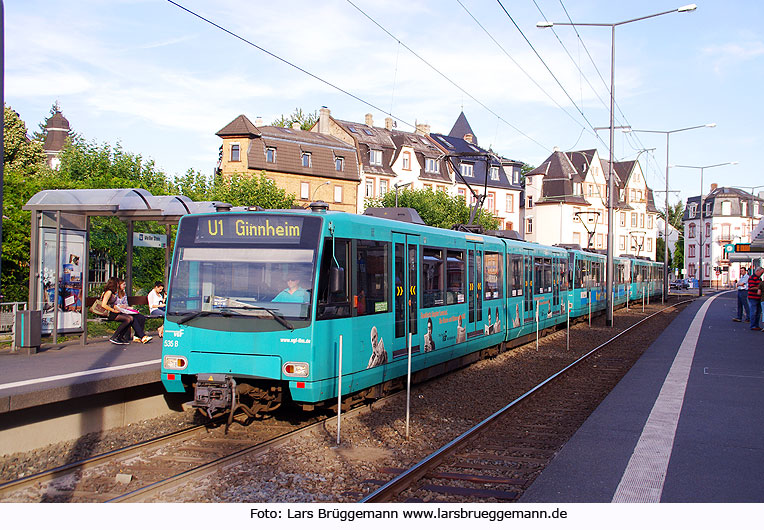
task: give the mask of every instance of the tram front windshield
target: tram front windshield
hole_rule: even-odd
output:
[[[166,318],[177,323],[227,331],[271,331],[304,327],[310,319],[320,219],[296,216],[253,214],[224,215],[186,218],[181,224],[177,240]]]

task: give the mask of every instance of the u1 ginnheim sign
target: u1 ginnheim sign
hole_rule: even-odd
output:
[[[133,235],[133,245],[141,247],[166,248],[167,246],[167,238],[166,234],[155,234],[135,232]]]

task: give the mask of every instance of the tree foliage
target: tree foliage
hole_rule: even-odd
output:
[[[5,170],[17,168],[30,172],[34,172],[44,164],[46,159],[41,143],[28,139],[26,124],[12,108],[6,105],[4,109],[4,166]]]
[[[434,192],[429,189],[417,189],[413,190],[405,189],[398,192],[398,207],[415,208],[426,225],[449,229],[456,224],[467,224],[470,216],[470,209],[462,197],[452,196],[441,190]],[[482,209],[478,213],[474,222],[487,230],[498,229],[499,221],[490,213]],[[390,191],[380,198],[366,200],[366,207],[395,207],[396,195],[395,191]]]
[[[286,117],[282,114],[280,118],[273,121],[271,125],[273,126],[285,128],[291,128],[295,122],[299,122],[301,130],[309,130],[317,123],[319,116],[318,112],[314,111],[313,113],[305,114],[301,108],[296,108],[294,112],[290,116]]]
[[[212,177],[190,170],[182,176],[173,179],[157,168],[154,161],[125,151],[120,144],[114,146],[89,142],[76,135],[70,138],[59,156],[60,164],[56,171],[47,167],[41,141],[29,140],[27,126],[12,109],[5,106],[5,167],[2,280],[3,295],[6,300],[21,301],[28,299],[30,244],[30,212],[21,209],[35,193],[47,189],[97,189],[142,188],[154,195],[183,194],[195,201],[221,201],[235,205],[260,206],[264,208],[290,208],[296,199],[262,174],[258,176],[241,175]],[[92,253],[106,257],[116,264],[119,275],[125,273],[127,225],[116,217],[91,218],[90,245]],[[134,248],[133,282],[138,293],[148,291],[164,274],[164,251],[157,248]],[[165,228],[156,221],[135,222],[134,231],[164,234]]]

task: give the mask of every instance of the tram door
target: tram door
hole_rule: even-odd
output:
[[[534,295],[534,278],[533,280],[534,264],[533,257],[527,254],[523,256],[524,291],[524,322],[526,323],[535,320]]]
[[[560,289],[563,276],[559,258],[553,256],[551,265],[552,269],[552,285],[553,291],[552,312],[555,316],[560,313]]]
[[[417,284],[418,280],[419,248],[419,236],[407,234],[393,233],[394,254],[393,259],[395,329],[393,347],[393,358],[404,356],[408,355],[408,334],[411,333],[412,355],[420,351],[418,332],[418,306],[417,302],[418,292]]]
[[[472,242],[468,242],[468,323],[467,332],[468,338],[482,334],[484,329],[482,324],[483,316],[482,304],[483,300],[483,253],[482,244]]]

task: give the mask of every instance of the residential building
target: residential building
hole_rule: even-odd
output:
[[[551,245],[562,243],[579,245],[583,248],[606,251],[608,236],[608,204],[607,200],[609,167],[609,162],[600,158],[596,150],[587,150],[564,153],[557,150],[538,167],[526,175],[525,186],[524,223],[526,240]],[[657,211],[652,198],[652,191],[647,185],[638,161],[614,162],[614,184],[616,195],[614,207],[614,255],[632,255],[654,260],[656,256]]]
[[[358,159],[355,146],[330,135],[301,130],[297,124],[292,128],[255,125],[245,115],[241,115],[215,134],[223,139],[218,170],[224,177],[235,174],[250,175],[261,175],[273,180],[276,185],[295,195],[298,204],[304,207],[317,200],[328,202],[330,209],[351,212],[356,212],[358,186],[360,181]]]
[[[703,196],[703,210],[701,219],[700,196],[688,197],[683,218],[684,230],[684,260],[687,277],[698,279],[701,259],[703,264],[703,282],[705,287],[711,284],[724,286],[737,280],[740,276],[738,263],[730,264],[725,246],[729,244],[750,242],[752,232],[764,215],[764,197],[754,195],[738,188],[720,187],[713,183],[709,194]]]
[[[435,141],[447,156],[454,176],[453,192],[472,205],[477,201],[476,195],[484,197],[483,208],[498,218],[500,229],[507,230],[514,230],[521,234],[520,212],[522,193],[520,178],[521,162],[501,157],[489,150],[479,147],[476,136],[472,130],[462,111],[449,134],[431,133],[430,138]]]

